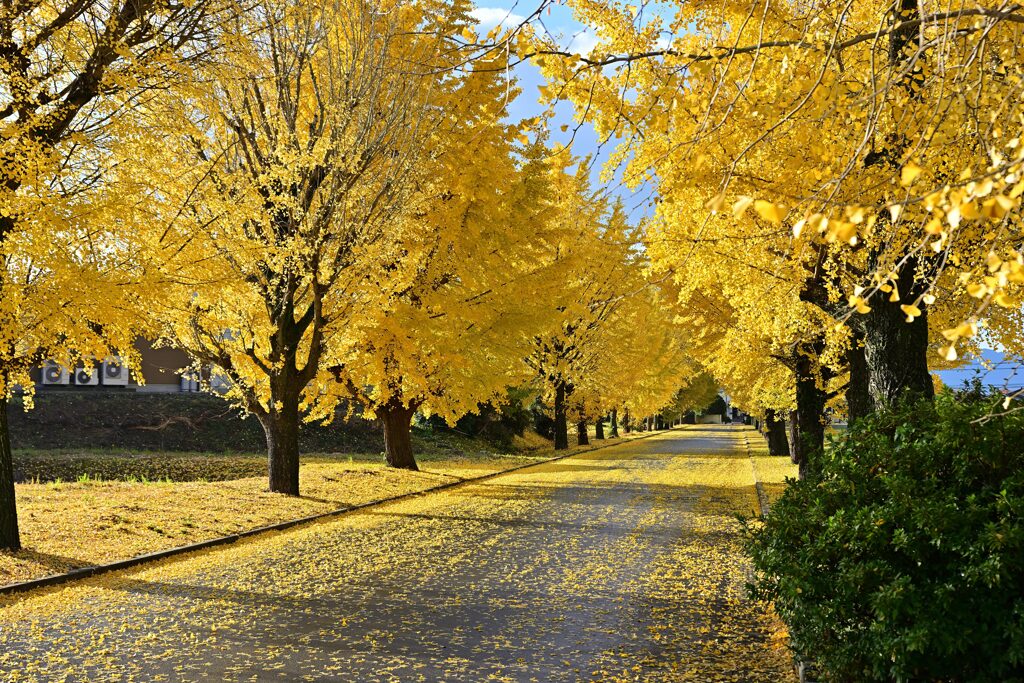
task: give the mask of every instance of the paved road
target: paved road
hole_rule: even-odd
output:
[[[764,607],[746,600],[743,588],[747,570],[739,546],[735,513],[751,515],[758,505],[741,427],[701,427],[666,433],[405,502],[394,503],[329,521],[3,603],[0,607],[0,680],[141,681],[237,681],[319,680],[342,681],[786,681],[793,677],[774,622]]]

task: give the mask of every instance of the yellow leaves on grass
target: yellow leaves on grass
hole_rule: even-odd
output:
[[[227,481],[151,482],[92,481],[17,485],[23,539],[28,550],[14,555],[0,553],[0,585],[66,571],[77,566],[110,562],[279,522],[415,491],[532,462],[552,454],[549,448],[526,455],[502,455],[485,452],[428,460],[418,473],[386,467],[381,462],[352,461],[348,456],[306,457],[300,472],[303,498],[268,493],[263,475]]]

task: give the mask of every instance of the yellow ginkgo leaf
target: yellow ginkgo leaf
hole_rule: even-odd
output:
[[[706,202],[705,207],[715,214],[721,209],[725,201],[725,197],[724,193],[719,193]]]
[[[803,230],[807,223],[807,219],[802,219],[793,224],[792,230],[794,238],[799,238]]]
[[[922,315],[922,311],[916,305],[910,304],[901,305],[901,310],[907,315],[906,322],[912,322],[916,317],[920,317]]]
[[[993,302],[1004,308],[1012,308],[1016,306],[1015,300],[1004,292],[998,292],[993,298]]]
[[[983,298],[987,293],[987,289],[984,284],[976,283],[972,283],[967,286],[967,291],[970,296],[977,298]]]
[[[848,304],[861,314],[865,314],[871,311],[871,307],[867,305],[866,299],[856,294],[849,296]]]
[[[765,200],[756,200],[754,203],[754,209],[762,219],[776,225],[780,225],[786,213],[785,208]]]
[[[913,162],[909,162],[901,169],[901,184],[905,187],[909,187],[921,174],[923,170],[919,165]]]
[[[753,198],[746,196],[741,196],[732,206],[732,212],[735,219],[738,220],[743,217],[747,210],[754,202]]]

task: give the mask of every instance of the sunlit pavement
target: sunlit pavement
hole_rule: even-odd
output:
[[[0,680],[150,681],[241,680],[424,681],[784,681],[792,678],[788,655],[767,607],[747,600],[744,587],[749,569],[742,555],[736,514],[755,515],[757,499],[742,426],[698,426],[670,432],[453,489],[136,570],[114,574],[56,590],[8,599],[0,610]]]

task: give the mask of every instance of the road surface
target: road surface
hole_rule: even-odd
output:
[[[669,432],[406,501],[387,504],[323,522],[51,590],[7,599],[0,604],[0,680],[77,681],[516,681],[789,681],[793,675],[778,624],[765,606],[747,600],[744,587],[749,569],[742,555],[736,514],[754,515],[758,501],[742,426],[698,426]]]

